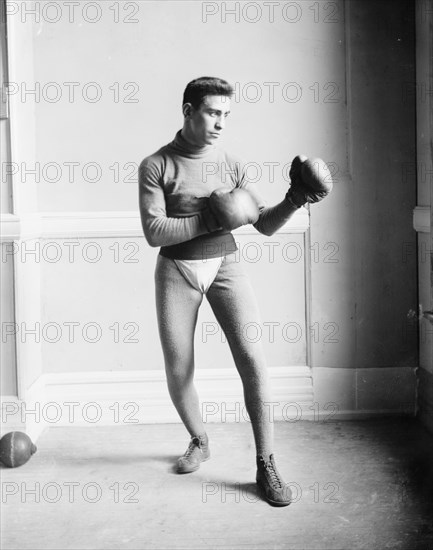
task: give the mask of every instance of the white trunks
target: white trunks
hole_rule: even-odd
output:
[[[217,258],[212,258],[204,260],[201,259],[197,260],[182,260],[174,259],[174,261],[186,280],[195,288],[204,294],[207,292],[214,280],[224,260],[224,257],[219,257]]]

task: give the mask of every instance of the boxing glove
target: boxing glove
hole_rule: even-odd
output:
[[[304,155],[299,155],[294,158],[289,174],[291,181],[291,185],[289,190],[286,195],[287,199],[292,202],[295,206],[300,207],[307,203],[315,203],[320,201],[328,195],[332,191],[333,185],[331,174],[328,167],[321,158],[309,159]]]
[[[255,200],[249,192],[244,189],[236,188],[230,190],[226,188],[222,188],[214,191],[209,198],[209,208],[222,228],[228,230],[233,230],[243,225],[255,223],[258,219],[260,214],[258,206]]]

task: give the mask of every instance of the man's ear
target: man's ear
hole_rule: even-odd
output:
[[[191,103],[185,103],[182,107],[183,114],[185,118],[188,118],[192,113],[193,107]]]

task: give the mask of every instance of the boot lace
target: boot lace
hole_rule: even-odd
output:
[[[200,450],[200,440],[197,438],[193,438],[190,442],[188,447],[184,455],[185,458],[189,458],[196,448],[199,448]]]
[[[273,463],[269,461],[269,462],[265,464],[265,466],[266,470],[269,475],[272,486],[276,488],[282,488],[283,486],[280,478],[274,467]]]

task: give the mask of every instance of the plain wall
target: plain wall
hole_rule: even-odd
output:
[[[285,10],[284,15],[291,23],[283,19],[283,3],[275,10],[274,22],[270,22],[268,10],[263,7],[261,19],[256,23],[249,22],[254,16],[253,9],[243,12],[244,3],[225,3],[228,8],[238,6],[241,15],[238,23],[235,15],[224,14],[221,6],[215,15],[205,15],[203,10],[218,9],[215,2],[138,2],[137,23],[113,23],[114,14],[107,3],[101,3],[101,20],[95,24],[84,23],[79,16],[74,24],[64,18],[54,24],[33,24],[35,80],[41,84],[41,100],[36,106],[36,138],[37,156],[51,178],[55,180],[59,173],[46,165],[55,161],[63,168],[60,182],[49,183],[41,178],[39,189],[39,207],[41,211],[133,210],[137,209],[137,186],[129,168],[123,168],[127,162],[139,163],[142,159],[173,139],[175,133],[182,125],[181,101],[184,87],[191,79],[208,74],[223,77],[232,83],[237,91],[232,106],[232,112],[222,144],[251,162],[258,162],[263,173],[259,183],[264,195],[271,203],[281,199],[287,188],[283,168],[298,152],[322,157],[337,164],[344,172],[346,159],[346,134],[344,16],[343,3],[335,3],[338,11],[322,6],[318,15],[310,8],[315,3],[301,2],[298,9]],[[84,180],[82,174],[85,163],[96,162],[101,166],[101,179],[94,183]],[[101,92],[101,100],[93,103],[84,100],[82,94],[87,92],[89,98],[97,89],[85,87],[95,81]],[[63,163],[80,162],[73,184],[68,181],[69,173]],[[70,103],[65,82],[77,82],[74,102]],[[121,182],[114,184],[114,169],[110,169],[117,161],[121,167]],[[274,181],[267,179],[269,170],[263,162],[276,162]],[[61,95],[57,104],[43,99],[56,97],[56,86],[46,86],[50,82],[58,83]],[[119,82],[120,101],[115,103],[113,85]],[[89,168],[87,179],[98,176]],[[256,177],[252,166],[251,176]]]
[[[271,205],[282,199],[288,187],[288,170],[292,158],[298,153],[326,158],[339,172],[346,172],[346,132],[344,14],[343,3],[335,4],[335,11],[321,6],[317,14],[306,3],[283,12],[284,3],[275,11],[273,23],[265,6],[258,22],[252,24],[253,9],[244,12],[244,4],[232,3],[240,11],[238,20],[212,3],[180,2],[141,2],[136,24],[112,23],[113,12],[103,4],[101,22],[90,25],[83,22],[33,25],[35,78],[41,83],[41,100],[36,106],[36,133],[37,155],[49,178],[57,177],[49,163],[80,162],[77,173],[88,163],[98,163],[102,179],[91,184],[79,175],[71,183],[64,168],[60,182],[41,181],[39,188],[40,211],[107,211],[138,210],[136,177],[130,177],[130,166],[171,140],[182,124],[181,99],[185,85],[191,79],[204,74],[218,75],[231,81],[236,91],[222,145],[251,162],[250,177],[257,179],[260,190]],[[44,342],[44,370],[49,373],[88,370],[125,370],[162,368],[163,363],[156,326],[153,292],[155,253],[143,239],[136,240],[138,263],[114,262],[112,248],[119,246],[123,257],[129,240],[96,240],[101,251],[101,260],[93,264],[79,257],[87,243],[81,239],[73,264],[69,262],[64,245],[60,261],[41,263],[45,299],[44,326],[54,323]],[[262,339],[270,366],[307,365],[307,297],[305,291],[306,253],[303,235],[266,238],[257,234],[237,237],[242,250],[255,243],[261,249],[261,258],[250,261],[247,253],[241,255],[254,283],[264,322],[254,334],[253,326],[246,337]],[[229,350],[206,302],[200,314],[196,338],[197,365],[206,368],[228,367],[232,362]],[[78,81],[76,102],[68,103],[63,94],[57,103],[43,101],[43,83]],[[81,94],[88,82],[96,82],[102,91],[101,101],[93,103],[84,101]],[[112,83],[119,82],[121,97],[136,89],[137,103],[114,102]],[[94,343],[85,340],[98,337],[98,328],[83,335],[87,322],[96,322],[102,338]],[[69,342],[66,323],[79,322],[74,342]],[[126,324],[137,327],[136,342],[123,342],[129,333]],[[121,181],[113,183],[115,162],[121,167]],[[115,322],[120,326],[120,342],[113,342]],[[46,87],[46,94],[55,94],[55,86]],[[332,210],[336,206],[331,203],[319,207]],[[126,82],[133,82],[126,91],[121,89]],[[271,259],[271,246],[277,253]],[[204,13],[215,8],[215,15]]]
[[[346,73],[348,94],[347,101],[347,131],[348,173],[339,180],[326,208],[316,208],[311,217],[311,238],[313,242],[324,238],[339,245],[339,263],[312,264],[312,299],[313,319],[332,318],[341,330],[339,346],[326,346],[323,342],[313,343],[313,366],[363,368],[397,366],[415,366],[417,362],[417,342],[416,325],[407,317],[410,310],[417,310],[416,267],[416,236],[412,224],[412,215],[416,202],[416,174],[415,110],[414,95],[408,92],[415,81],[414,60],[414,5],[410,2],[382,2],[348,1],[346,5],[346,40],[347,44]]]
[[[414,80],[414,44],[412,2],[280,2],[271,23],[267,9],[256,23],[251,22],[254,12],[242,13],[243,3],[225,3],[241,10],[239,19],[221,12],[222,4],[191,2],[140,2],[136,23],[113,22],[114,12],[103,2],[100,22],[88,23],[78,15],[72,24],[64,17],[57,23],[27,21],[17,26],[23,33],[31,32],[34,80],[41,88],[40,102],[26,96],[27,108],[34,100],[35,156],[42,170],[34,207],[36,211],[62,213],[139,211],[135,168],[143,158],[171,140],[182,124],[180,99],[187,81],[204,74],[221,76],[232,82],[238,91],[222,145],[246,158],[259,173],[258,186],[270,205],[282,199],[289,185],[285,178],[289,161],[298,153],[325,158],[336,176],[332,196],[310,209],[310,230],[304,235],[278,235],[271,239],[281,250],[286,243],[295,243],[303,253],[294,263],[281,255],[272,261],[263,236],[239,235],[241,246],[252,240],[264,252],[259,262],[244,262],[254,281],[264,320],[279,324],[295,321],[302,328],[299,341],[264,341],[269,364],[277,366],[310,365],[316,370],[325,367],[347,369],[416,366],[416,333],[407,330],[407,311],[416,308],[416,255],[403,258],[403,245],[416,246],[411,221],[416,189],[415,174],[402,175],[403,165],[414,160],[415,143],[414,104],[401,93],[405,82]],[[60,342],[42,341],[43,372],[74,372],[100,370],[162,369],[162,358],[156,331],[153,297],[153,274],[156,252],[141,238],[92,239],[103,253],[101,260],[93,263],[79,257],[87,241],[80,238],[74,262],[70,262],[61,238],[48,236],[40,245],[55,244],[63,251],[59,262],[41,258],[41,324],[56,323],[63,328]],[[201,367],[225,367],[232,359],[218,338],[203,344],[199,329],[197,336],[197,358]],[[102,339],[92,344],[79,337],[69,343],[63,323],[79,322],[79,332],[85,323],[96,321],[104,330]],[[113,342],[113,323],[139,323],[139,342]],[[93,103],[83,100],[83,89],[93,81],[102,92],[101,100]],[[92,183],[81,176],[87,163],[98,165],[102,178]],[[18,189],[23,203],[27,184],[32,189],[32,176],[26,177]],[[74,101],[70,102],[65,82],[77,82]],[[135,247],[137,263],[126,263],[124,255]],[[205,306],[199,324],[214,322]],[[69,181],[68,163],[78,163],[73,181]],[[111,86],[118,81],[121,100],[116,103]],[[112,250],[119,245],[123,259],[115,263]],[[125,103],[126,95],[136,90],[137,103]],[[113,181],[116,162],[120,168],[120,182]],[[216,13],[205,18],[202,9],[215,9]],[[269,177],[270,162],[275,166],[274,178]],[[51,100],[60,89],[61,95],[58,102]],[[72,231],[68,242],[78,240]],[[88,179],[96,173],[89,168]]]

